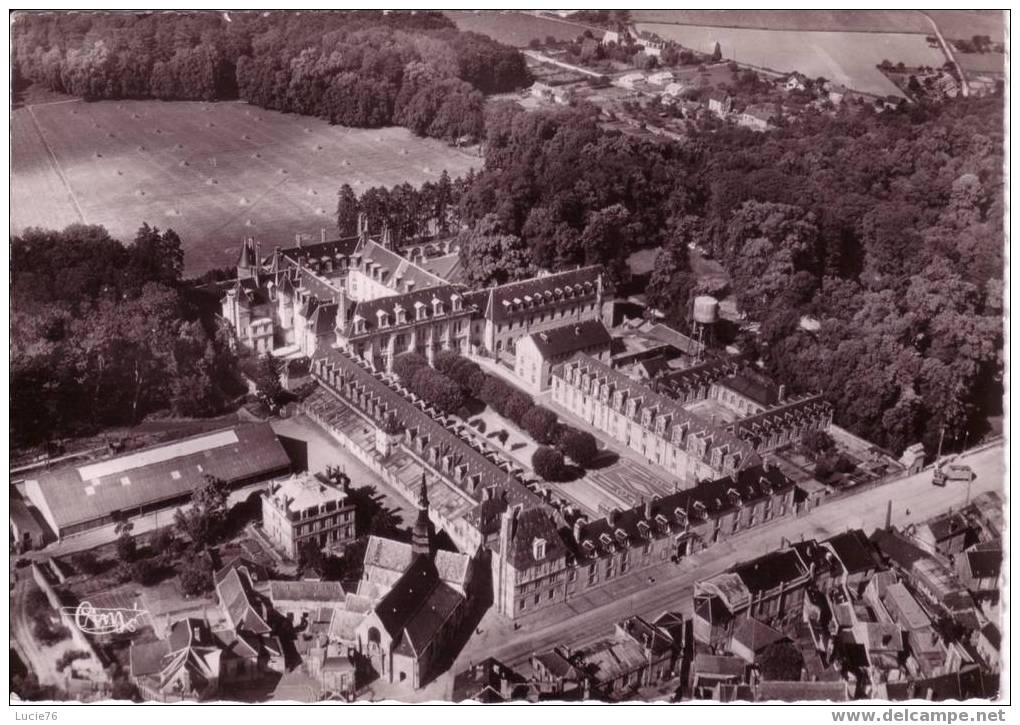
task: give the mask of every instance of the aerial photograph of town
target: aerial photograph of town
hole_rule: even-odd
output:
[[[204,723],[215,705],[423,703],[517,705],[653,703],[697,708],[759,705],[831,722],[865,710],[935,718],[970,702],[970,722],[1004,722],[1008,703],[1008,105],[1009,10],[376,10],[11,11],[9,19],[9,538],[10,706],[22,720],[119,703],[123,719],[187,703]],[[302,707],[296,717],[336,718],[336,711]]]

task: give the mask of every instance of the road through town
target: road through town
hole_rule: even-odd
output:
[[[918,474],[822,505],[801,516],[753,529],[676,564],[668,563],[624,577],[566,605],[543,610],[518,622],[517,629],[490,610],[481,623],[481,631],[468,642],[451,671],[456,672],[491,655],[512,666],[526,661],[531,654],[561,643],[575,648],[610,635],[614,623],[634,613],[653,617],[668,609],[691,613],[691,599],[694,583],[714,575],[737,563],[780,548],[784,540],[822,538],[852,528],[862,527],[869,533],[885,523],[888,502],[892,500],[892,524],[899,525],[922,521],[946,510],[963,506],[968,498],[967,486],[962,484],[943,488],[932,486],[930,469]],[[1004,479],[1004,447],[999,444],[964,457],[978,475],[969,492],[970,499],[985,491],[1002,492]]]

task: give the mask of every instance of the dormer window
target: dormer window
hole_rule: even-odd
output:
[[[389,323],[388,318],[388,314],[383,310],[377,310],[376,314],[377,318],[378,328],[387,328]]]
[[[699,517],[704,518],[707,514],[707,509],[705,505],[702,501],[696,501],[693,506],[696,513]]]
[[[532,543],[533,556],[536,561],[540,561],[545,557],[546,551],[546,540],[542,538],[535,538]]]
[[[406,324],[406,311],[403,306],[397,304],[394,309],[396,323],[394,324],[401,325]]]
[[[453,294],[450,299],[453,312],[459,312],[462,308],[462,297],[457,294]]]
[[[600,535],[599,541],[602,545],[611,551],[613,545],[612,538],[606,532]]]
[[[664,515],[660,514],[657,514],[654,519],[658,527],[662,530],[666,530],[668,526],[668,522]]]
[[[433,297],[431,303],[432,301],[433,315],[435,316],[439,316],[443,314],[443,306],[441,301],[437,297]]]
[[[687,516],[685,511],[679,507],[674,509],[674,515],[675,519],[678,524],[682,525],[686,524]]]
[[[426,308],[425,304],[419,301],[414,302],[415,314],[415,319],[420,321],[426,319]]]
[[[641,521],[637,523],[639,533],[642,538],[650,538],[651,534],[651,528],[645,521]]]
[[[628,536],[626,532],[621,528],[617,528],[614,533],[617,539],[622,544],[628,540]]]
[[[365,319],[359,315],[355,315],[353,320],[355,333],[361,334],[365,332]]]
[[[582,545],[582,547],[587,555],[590,556],[594,555],[595,551],[595,547],[594,543],[590,540],[585,540]]]

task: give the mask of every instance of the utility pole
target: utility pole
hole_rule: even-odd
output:
[[[941,454],[945,433],[945,424],[943,423],[941,428],[940,437],[935,463],[936,467],[939,465],[939,459],[941,458]]]

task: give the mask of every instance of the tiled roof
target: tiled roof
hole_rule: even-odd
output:
[[[701,675],[710,675],[737,678],[743,678],[746,671],[747,665],[745,661],[739,657],[726,655],[714,655],[699,653],[694,656],[690,672]]]
[[[104,518],[117,511],[130,511],[186,496],[205,484],[205,474],[217,477],[229,485],[246,480],[272,477],[290,469],[290,460],[270,425],[262,423],[236,426],[213,433],[207,433],[134,452],[98,463],[61,468],[43,473],[36,484],[43,500],[36,501],[45,517],[59,529]],[[31,496],[34,482],[28,482],[27,486]]]
[[[556,357],[598,346],[609,346],[612,339],[608,331],[600,320],[588,320],[582,322],[572,323],[537,333],[533,333],[529,336],[536,348],[544,358]]]
[[[471,559],[469,555],[443,550],[436,550],[434,558],[434,562],[441,580],[453,586],[464,587],[470,571]]]
[[[958,513],[951,513],[932,520],[927,523],[928,527],[932,533],[936,542],[942,542],[957,536],[965,535],[968,525],[965,519]]]
[[[233,628],[243,627],[256,634],[266,634],[272,631],[265,618],[265,610],[256,593],[252,590],[251,583],[247,575],[243,570],[234,568],[217,585],[217,592],[223,611]]]
[[[138,677],[155,674],[162,670],[164,658],[171,653],[169,640],[158,640],[147,642],[131,642],[129,657],[130,663],[130,673],[132,677]]]
[[[741,618],[736,622],[732,635],[732,640],[746,647],[753,653],[759,652],[770,645],[787,639],[783,633],[776,630],[753,618]]]
[[[781,429],[789,427],[791,422],[807,417],[812,418],[820,418],[831,414],[832,406],[820,395],[808,395],[793,400],[789,400],[759,414],[742,419],[732,424],[733,431],[743,440],[749,441],[756,445],[760,442],[763,434],[767,435],[769,431],[776,428]]]
[[[324,257],[331,257],[335,259],[343,258],[352,254],[358,245],[359,237],[353,236],[345,238],[307,244],[279,249],[280,253],[287,263],[296,265],[299,259],[320,259]]]
[[[407,543],[371,535],[367,542],[362,566],[366,568],[370,566],[377,567],[391,571],[404,572],[409,568],[413,561],[414,557],[411,545]]]
[[[602,268],[598,264],[573,270],[542,276],[489,288],[484,313],[486,318],[496,323],[502,323],[522,315],[527,316],[544,309],[551,304],[566,300],[589,301],[597,295]]]
[[[556,649],[534,654],[534,658],[540,662],[548,670],[551,675],[561,678],[580,677],[580,673],[574,666],[566,656]]]
[[[871,535],[871,539],[885,557],[903,569],[909,571],[916,561],[930,558],[926,552],[897,530],[878,529]]]
[[[343,587],[339,582],[317,581],[282,581],[276,580],[270,582],[270,597],[274,603],[281,601],[304,601],[337,602],[343,601],[346,595]]]

